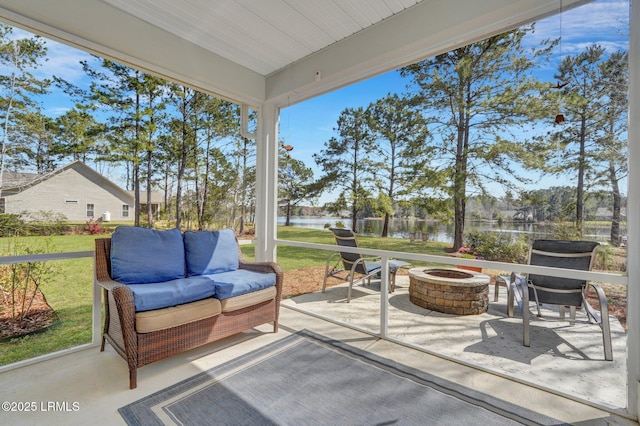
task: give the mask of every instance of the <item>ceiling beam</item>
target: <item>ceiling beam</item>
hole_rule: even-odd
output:
[[[265,98],[265,78],[261,75],[180,38],[164,30],[134,17],[99,0],[0,0],[0,18],[6,23],[134,68],[240,103],[259,105]]]
[[[559,0],[487,0],[479,1],[457,0],[425,0],[375,25],[353,35],[280,70],[266,78],[266,99],[282,106],[289,105],[418,61],[514,28],[558,12],[561,4]],[[589,2],[584,0],[563,0],[564,9]]]

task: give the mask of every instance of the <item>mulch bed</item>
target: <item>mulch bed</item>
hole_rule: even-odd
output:
[[[12,311],[10,304],[10,297],[7,293],[0,296],[0,341],[33,333],[42,330],[58,321],[58,316],[46,300],[43,294],[38,290],[35,294],[28,316],[21,321],[13,320]]]

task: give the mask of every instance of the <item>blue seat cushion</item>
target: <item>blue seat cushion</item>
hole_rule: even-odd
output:
[[[130,226],[118,226],[111,238],[111,277],[116,281],[127,284],[138,284],[162,282],[185,277],[185,256],[182,235],[179,229],[162,231]]]
[[[230,228],[216,231],[200,231],[194,232],[188,231],[184,233],[184,244],[186,257],[187,276],[205,275],[238,270],[239,265],[238,250],[234,231]]]
[[[138,312],[164,308],[191,302],[214,296],[216,292],[214,283],[211,278],[204,276],[182,278],[163,282],[139,284],[128,284],[129,288],[132,290],[134,297],[135,310]]]
[[[221,300],[237,296],[264,289],[276,285],[276,273],[263,273],[240,269],[234,271],[220,273],[207,276],[214,280],[216,291],[216,297]]]

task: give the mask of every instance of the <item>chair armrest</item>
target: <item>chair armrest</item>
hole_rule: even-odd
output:
[[[126,285],[116,281],[108,279],[96,279],[96,283],[104,289],[105,319],[105,324],[104,333],[110,336],[116,344],[120,345],[125,352],[127,361],[130,367],[137,365],[137,341],[135,327],[135,305],[133,293],[130,288]]]
[[[282,269],[277,263],[273,262],[239,262],[239,269],[244,269],[264,273],[271,273],[282,274]]]
[[[595,283],[589,282],[587,288],[592,287],[596,292],[599,301],[600,309],[600,314],[587,302],[585,292],[584,299],[585,303],[584,303],[588,316],[594,320],[597,324],[601,324],[604,318],[606,318],[608,322],[608,304],[606,296],[603,290],[599,284]]]
[[[111,291],[120,286],[124,286],[125,285],[121,283],[114,280],[108,279],[96,279],[96,284],[97,284],[104,289],[108,291]]]
[[[508,300],[507,304],[508,314],[509,318],[513,316],[513,308],[514,302],[517,303],[519,309],[522,313],[524,308],[524,299],[528,300],[528,291],[526,281],[526,276],[515,272],[513,272],[508,276],[502,276],[502,277],[506,283],[508,294]]]

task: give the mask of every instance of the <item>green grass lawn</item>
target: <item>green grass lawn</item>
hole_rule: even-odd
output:
[[[93,271],[93,258],[49,261],[57,269],[53,279],[42,284],[41,289],[47,300],[59,317],[59,322],[42,333],[34,334],[23,337],[0,342],[0,366],[91,342]],[[46,245],[53,252],[64,252],[93,250],[95,236],[84,235],[66,236],[7,238],[0,238],[0,253],[10,256],[13,245],[16,241],[33,250]]]
[[[93,258],[84,258],[50,262],[57,269],[53,279],[42,284],[41,288],[48,302],[58,314],[60,321],[55,325],[44,332],[0,342],[0,366],[91,342],[93,274]],[[94,247],[94,239],[105,235],[70,235],[68,236],[0,238],[0,254],[5,255],[13,255],[12,248],[16,242],[37,252],[37,248],[47,247],[50,252],[92,251]],[[384,238],[365,236],[358,236],[359,244],[363,247],[385,250],[444,255],[447,244],[434,242],[410,244],[407,239]],[[330,253],[326,251],[284,246],[279,246],[277,251],[278,255],[278,262],[284,270],[299,269],[324,265]],[[335,245],[335,240],[331,231],[286,227],[279,227],[277,236],[281,239]],[[254,260],[254,245],[246,245],[241,248],[247,260]]]
[[[449,243],[433,242],[420,242],[410,243],[408,239],[392,238],[382,238],[374,236],[364,236],[358,235],[358,245],[365,248],[402,252],[436,255],[446,255],[446,249],[451,247]],[[287,246],[277,246],[277,256],[279,265],[285,270],[302,269],[317,266],[324,266],[327,258],[331,253],[326,251]],[[322,230],[279,226],[278,231],[278,239],[285,240],[291,240],[330,245],[336,245],[334,235],[328,230]],[[246,245],[241,248],[247,260],[253,260],[253,245]]]

